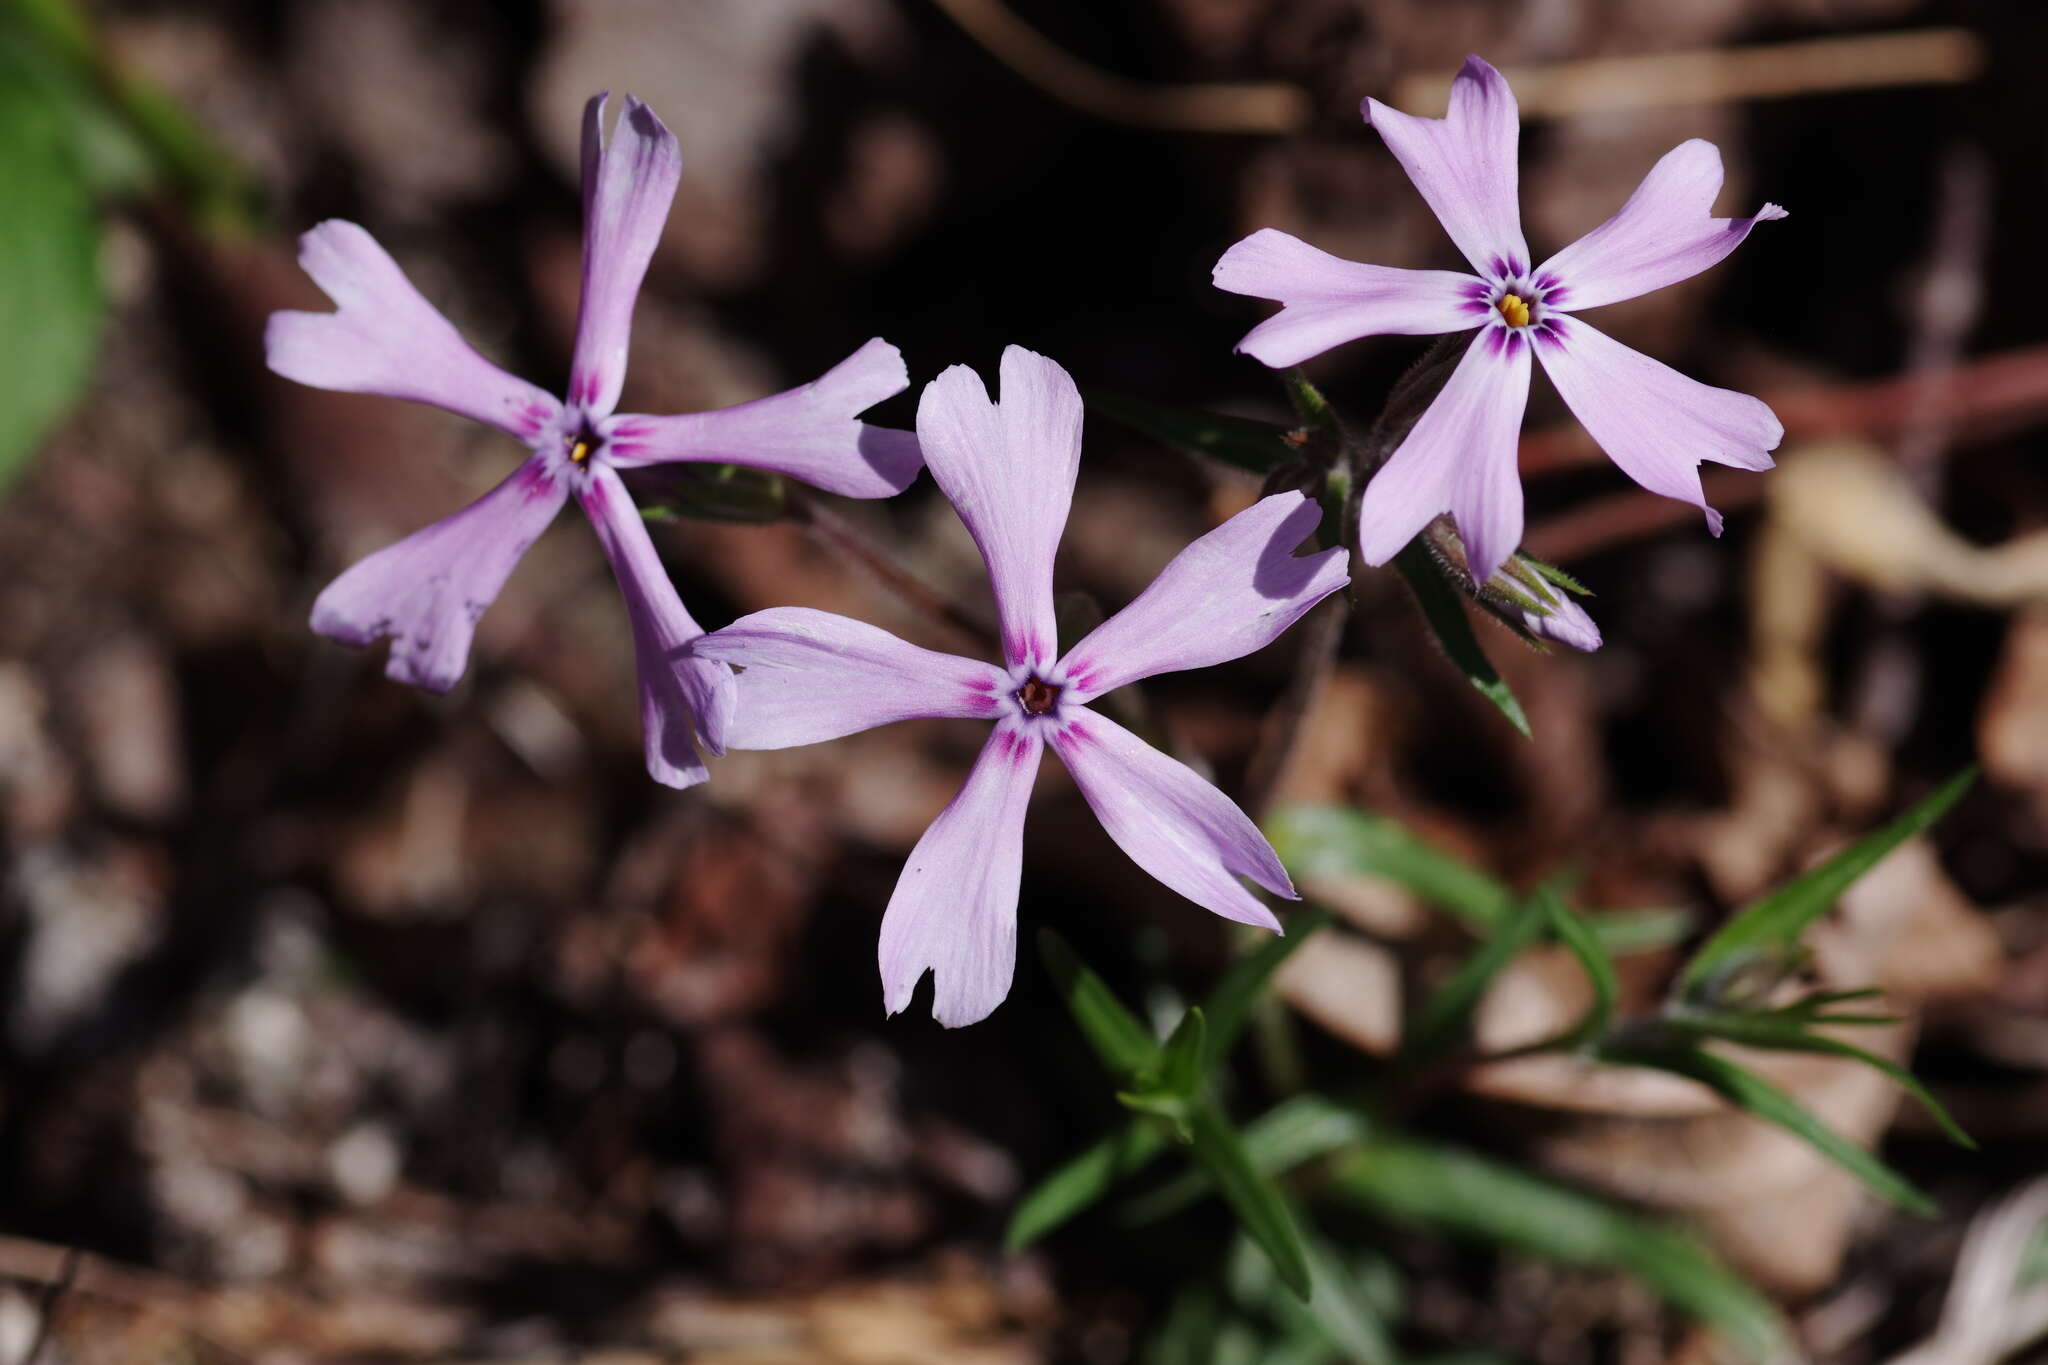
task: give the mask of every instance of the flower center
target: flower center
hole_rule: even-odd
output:
[[[1046,715],[1054,710],[1062,689],[1033,676],[1026,680],[1015,696],[1028,715]]]
[[[587,462],[594,448],[594,444],[592,440],[586,437],[579,437],[572,445],[569,453],[569,457],[573,464],[581,465]]]
[[[1510,328],[1518,328],[1526,326],[1530,323],[1530,307],[1519,294],[1507,293],[1501,297],[1496,306],[1498,311]]]

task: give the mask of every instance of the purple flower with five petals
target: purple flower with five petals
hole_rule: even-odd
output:
[[[278,312],[268,321],[267,362],[277,374],[316,387],[422,401],[485,422],[523,441],[533,452],[510,477],[468,507],[358,562],[320,593],[311,614],[314,631],[355,646],[391,637],[387,676],[437,692],[449,690],[464,671],[474,628],[524,552],[574,495],[599,536],[624,596],[635,642],[647,766],[656,781],[683,788],[707,778],[692,732],[713,753],[721,752],[734,698],[731,670],[689,651],[702,631],[679,600],[618,471],[668,461],[735,463],[773,470],[850,497],[883,497],[906,488],[922,463],[913,434],[862,424],[855,415],[909,386],[898,350],[878,338],[808,385],[723,410],[676,416],[617,415],[634,304],[680,178],[677,139],[648,108],[629,96],[611,140],[603,138],[604,94],[586,105],[581,146],[585,237],[581,304],[566,402],[503,371],[471,349],[368,233],[349,221],[326,221],[301,237],[301,265],[338,306],[334,313]]]
[[[1320,521],[1320,510],[1297,491],[1268,497],[1186,547],[1132,603],[1061,655],[1056,654],[1052,562],[1068,515],[1081,447],[1082,403],[1068,373],[1043,356],[1010,346],[1001,359],[999,404],[965,365],[951,368],[923,390],[916,432],[934,479],[965,522],[989,570],[1001,626],[1004,666],[933,652],[857,621],[805,608],[776,608],[745,617],[699,641],[699,653],[740,667],[732,748],[771,749],[814,743],[912,717],[979,718],[996,722],[961,791],[917,841],[882,922],[879,957],[887,1010],[901,1011],[927,969],[935,975],[934,1016],[948,1027],[979,1021],[1004,999],[1013,976],[1024,811],[1044,749],[1058,753],[1108,834],[1138,865],[1168,887],[1225,918],[1278,930],[1276,917],[1238,879],[1244,876],[1278,896],[1295,897],[1288,875],[1255,824],[1212,784],[1088,706],[1106,692],[1148,676],[1221,663],[1260,649],[1348,578],[1341,548],[1296,558],[1293,551]]]
[[[1362,109],[1475,272],[1408,270],[1340,260],[1275,229],[1262,229],[1229,249],[1216,266],[1213,282],[1226,291],[1279,301],[1283,310],[1248,333],[1237,348],[1271,367],[1291,366],[1355,338],[1386,334],[1425,335],[1478,331],[1440,393],[1368,486],[1361,508],[1361,551],[1368,564],[1384,564],[1432,519],[1447,510],[1457,523],[1476,580],[1489,578],[1522,539],[1523,503],[1515,452],[1535,356],[1588,432],[1628,475],[1649,491],[1698,505],[1718,536],[1722,518],[1704,503],[1698,467],[1702,459],[1751,470],[1769,469],[1783,429],[1765,404],[1750,396],[1701,384],[1613,340],[1578,317],[1577,312],[1633,298],[1693,276],[1729,255],[1756,223],[1786,216],[1770,203],[1751,218],[1721,219],[1709,216],[1724,176],[1717,148],[1697,139],[1666,153],[1615,216],[1532,270],[1517,197],[1518,110],[1500,73],[1474,55],[1457,75],[1445,119],[1415,118],[1368,99]]]

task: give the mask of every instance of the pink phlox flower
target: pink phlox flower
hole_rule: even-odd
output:
[[[1293,555],[1322,514],[1298,491],[1269,496],[1186,547],[1135,600],[1061,655],[1056,654],[1053,560],[1069,511],[1081,447],[1082,403],[1070,376],[1047,358],[1010,346],[1001,358],[999,404],[967,366],[951,367],[923,390],[916,430],[933,478],[966,524],[988,567],[1001,626],[1003,666],[917,648],[872,625],[805,608],[776,608],[745,617],[699,642],[700,653],[738,666],[740,701],[729,738],[735,748],[770,749],[818,742],[913,717],[979,718],[996,722],[961,791],[917,841],[891,897],[880,934],[879,962],[888,1012],[901,1011],[927,969],[934,974],[934,1016],[948,1027],[980,1021],[1005,998],[1013,976],[1024,813],[1043,749],[1056,751],[1110,837],[1143,869],[1171,889],[1225,918],[1278,930],[1275,916],[1238,878],[1290,899],[1296,893],[1277,857],[1250,818],[1212,784],[1087,705],[1113,689],[1156,674],[1214,665],[1259,650],[1348,578],[1343,549]]]
[[[912,433],[864,425],[855,415],[908,387],[908,373],[896,348],[876,338],[809,385],[723,410],[675,416],[617,415],[634,305],[680,178],[677,140],[650,109],[629,96],[611,139],[603,136],[604,94],[585,108],[582,141],[584,243],[581,303],[566,401],[496,368],[471,348],[364,229],[348,221],[326,221],[301,237],[300,264],[338,306],[334,313],[278,312],[265,332],[269,368],[288,379],[330,390],[377,394],[430,404],[492,425],[524,442],[533,452],[505,481],[466,508],[358,562],[322,591],[311,612],[314,631],[355,646],[389,636],[388,677],[441,693],[464,672],[476,622],[498,594],[521,555],[574,495],[599,536],[624,596],[635,642],[647,765],[656,781],[683,788],[708,776],[695,743],[721,753],[734,695],[730,669],[690,653],[701,630],[676,595],[618,470],[667,461],[737,463],[779,472],[848,497],[882,497],[902,491],[922,464]]]
[[[1686,141],[1664,155],[1616,215],[1534,269],[1521,227],[1517,194],[1518,110],[1509,86],[1495,69],[1474,55],[1455,78],[1445,119],[1414,118],[1367,99],[1363,111],[1476,273],[1392,268],[1341,260],[1274,229],[1262,229],[1227,250],[1214,270],[1214,283],[1223,290],[1282,302],[1283,309],[1247,334],[1237,348],[1273,368],[1294,365],[1348,341],[1367,335],[1477,333],[1442,390],[1367,488],[1361,510],[1361,552],[1369,564],[1384,564],[1439,513],[1454,517],[1476,580],[1488,579],[1521,541],[1524,507],[1515,454],[1535,355],[1574,414],[1623,471],[1649,491],[1698,505],[1717,536],[1722,518],[1705,504],[1697,466],[1704,459],[1748,470],[1768,470],[1783,429],[1764,402],[1697,382],[1607,337],[1576,314],[1632,298],[1691,277],[1729,255],[1756,223],[1786,216],[1774,203],[1747,219],[1709,216],[1724,177],[1718,149],[1703,140]]]

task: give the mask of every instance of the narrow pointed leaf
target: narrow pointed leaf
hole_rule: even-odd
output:
[[[1394,563],[1414,597],[1441,649],[1472,686],[1495,705],[1515,728],[1527,738],[1531,733],[1526,714],[1510,688],[1487,658],[1466,614],[1461,593],[1446,581],[1419,540],[1410,543],[1395,556]]]
[[[1621,956],[1672,946],[1685,940],[1696,922],[1696,916],[1688,910],[1676,908],[1651,908],[1652,909],[1593,911],[1585,913],[1583,918],[1599,944],[1610,957]]]
[[[1422,1005],[1403,1034],[1401,1056],[1412,1066],[1434,1061],[1468,1041],[1472,1017],[1491,982],[1510,961],[1540,936],[1549,918],[1541,890],[1518,906],[1508,917]]]
[[[1335,1163],[1329,1190],[1379,1215],[1570,1265],[1611,1267],[1636,1275],[1673,1305],[1716,1328],[1754,1360],[1778,1359],[1786,1340],[1783,1324],[1771,1302],[1722,1265],[1693,1237],[1644,1219],[1593,1196],[1474,1154],[1405,1140],[1380,1139]]]
[[[1189,1008],[1165,1044],[1159,1066],[1158,1090],[1167,1095],[1183,1099],[1192,1098],[1199,1092],[1205,1078],[1208,1056],[1205,1014],[1200,1006]]]
[[[1238,959],[1214,989],[1203,1007],[1207,1017],[1207,1045],[1203,1073],[1208,1075],[1227,1057],[1274,972],[1310,938],[1332,921],[1330,913],[1318,910],[1290,918],[1285,936],[1266,938],[1258,948]]]
[[[1054,1169],[1017,1202],[1005,1234],[1005,1249],[1013,1253],[1033,1243],[1102,1199],[1117,1183],[1145,1167],[1170,1145],[1165,1132],[1157,1125],[1146,1121],[1127,1122]]]
[[[1956,803],[1976,778],[1975,767],[1964,770],[1893,821],[1831,857],[1821,865],[1781,887],[1736,916],[1709,938],[1686,967],[1679,984],[1685,993],[1698,995],[1711,980],[1738,974],[1747,963],[1794,950],[1803,931],[1852,885],[1901,843],[1928,828]]]
[[[1577,1047],[1601,1037],[1612,1018],[1618,995],[1618,985],[1611,961],[1590,925],[1567,907],[1554,892],[1545,887],[1536,893],[1542,904],[1550,930],[1576,957],[1587,976],[1594,997],[1586,1015],[1570,1034],[1566,1046]]]
[[[1837,1133],[1776,1085],[1724,1057],[1687,1044],[1640,1044],[1601,1050],[1602,1060],[1663,1070],[1698,1081],[1747,1112],[1788,1131],[1855,1176],[1879,1194],[1908,1211],[1931,1217],[1938,1211],[1932,1200],[1873,1154]]]
[[[1925,1086],[1909,1071],[1886,1058],[1836,1038],[1810,1032],[1791,1020],[1769,1016],[1686,1016],[1671,1022],[1680,1028],[1755,1048],[1835,1056],[1857,1061],[1884,1074],[1914,1097],[1953,1141],[1973,1151],[1978,1146]],[[1824,1017],[1819,1022],[1842,1022]]]
[[[1292,1097],[1245,1125],[1239,1135],[1248,1159],[1260,1174],[1272,1178],[1351,1144],[1365,1140],[1371,1130],[1362,1113],[1319,1096],[1305,1094]],[[1204,1168],[1193,1167],[1122,1205],[1119,1218],[1134,1227],[1175,1214],[1213,1190],[1213,1183]]]
[[[1371,876],[1390,880],[1481,930],[1489,930],[1504,920],[1516,902],[1508,887],[1456,856],[1433,845],[1398,822],[1339,805],[1293,804],[1278,807],[1267,818],[1263,829],[1284,864],[1295,878],[1326,876]]]
[[[1156,1062],[1160,1049],[1153,1037],[1095,973],[1084,965],[1060,936],[1045,928],[1037,936],[1041,957],[1072,1017],[1106,1068],[1121,1084],[1130,1084]]]
[[[1088,409],[1182,452],[1212,458],[1252,473],[1266,474],[1301,457],[1301,447],[1289,428],[1250,419],[1174,407],[1125,394],[1091,389],[1083,394]]]
[[[1284,1283],[1304,1300],[1310,1295],[1309,1271],[1294,1221],[1278,1190],[1255,1169],[1236,1133],[1213,1104],[1200,1103],[1190,1113],[1191,1150],[1245,1230],[1273,1262]]]

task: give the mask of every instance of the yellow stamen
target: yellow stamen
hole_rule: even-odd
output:
[[[586,461],[592,452],[592,444],[586,440],[579,439],[574,444],[570,452],[570,457],[573,463],[580,465]]]
[[[1497,304],[1497,309],[1509,326],[1517,328],[1527,326],[1530,320],[1530,312],[1527,303],[1516,294],[1510,293],[1503,296]]]

